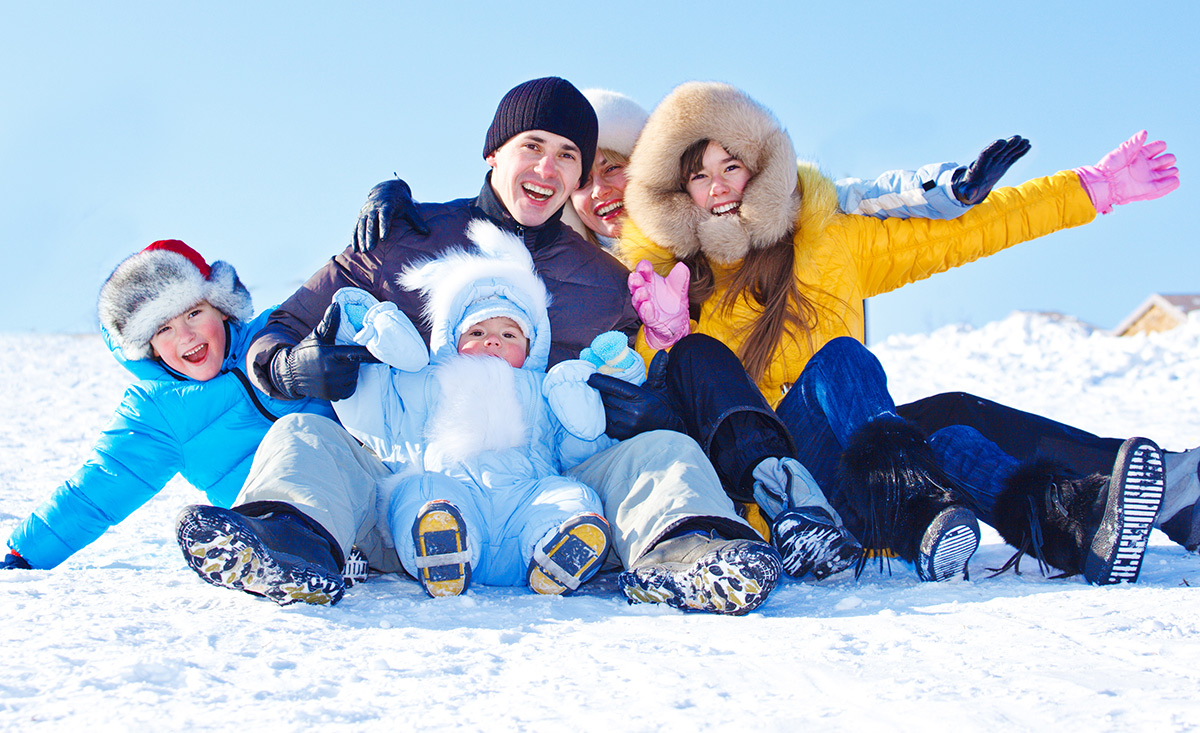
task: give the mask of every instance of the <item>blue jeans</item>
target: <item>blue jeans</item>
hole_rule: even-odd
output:
[[[900,420],[895,403],[887,389],[886,375],[877,358],[859,342],[847,336],[829,341],[809,362],[777,408],[776,413],[789,430],[796,445],[796,456],[812,473],[836,509],[843,494],[838,478],[838,468],[842,452],[856,432],[871,421],[879,419]],[[976,430],[961,426],[951,426],[937,431],[927,438],[938,462],[963,491],[966,501],[986,523],[990,521],[996,497],[1003,488],[1004,481],[1018,463]]]
[[[960,392],[951,392],[935,395],[898,407],[899,414],[927,434],[931,434],[944,427],[955,425],[969,426],[977,430],[1007,454],[1021,460],[1043,457],[1058,460],[1080,475],[1095,473],[1107,474],[1111,472],[1123,440],[1119,438],[1106,438],[1030,413],[1021,411],[972,394]]]

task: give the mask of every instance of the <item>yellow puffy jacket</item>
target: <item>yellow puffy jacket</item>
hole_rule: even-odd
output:
[[[1075,172],[1064,171],[1011,188],[994,189],[984,202],[955,220],[893,219],[881,220],[839,212],[833,183],[810,165],[801,164],[798,177],[802,203],[794,224],[795,274],[799,281],[816,289],[804,293],[818,303],[819,321],[809,341],[802,333],[782,342],[759,386],[773,407],[777,405],[815,351],[834,338],[847,335],[862,340],[864,324],[862,300],[1055,231],[1086,224],[1097,215]],[[713,263],[716,291],[702,306],[699,322],[693,322],[693,332],[711,335],[736,351],[759,308],[742,297],[729,312],[716,307],[740,261],[724,267]],[[619,254],[629,267],[646,258],[664,276],[677,261],[672,253],[644,236],[636,221],[628,220],[623,225]],[[637,349],[648,360],[654,353],[639,332]]]

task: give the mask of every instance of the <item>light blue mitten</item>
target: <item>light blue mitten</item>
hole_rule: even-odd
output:
[[[636,385],[642,385],[646,379],[646,368],[643,360],[628,344],[627,335],[614,331],[610,331],[598,335],[589,346],[581,351],[580,358],[592,364],[598,372],[618,378]]]
[[[332,300],[340,305],[341,318],[336,336],[336,343],[348,345],[355,342],[356,335],[363,329],[363,323],[366,312],[372,307],[379,303],[378,299],[368,292],[359,288],[351,287],[344,287],[335,292]]]
[[[594,440],[604,433],[606,426],[605,410],[598,391],[587,384],[587,380],[596,370],[593,364],[582,360],[566,360],[549,369],[543,383],[542,392],[551,410],[566,430],[576,437],[586,441]]]
[[[368,292],[358,288],[341,288],[334,294],[334,301],[340,303],[342,316],[337,336],[338,343],[356,343],[366,347],[369,352],[382,362],[394,368],[409,372],[415,372],[428,365],[429,360],[428,349],[416,328],[394,303],[387,301],[381,302]]]

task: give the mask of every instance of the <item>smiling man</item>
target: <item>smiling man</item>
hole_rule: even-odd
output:
[[[332,259],[276,311],[251,347],[248,357],[249,374],[265,392],[284,399],[307,396],[338,400],[354,392],[361,353],[354,348],[299,342],[318,325],[339,287],[360,287],[382,300],[394,302],[429,338],[418,296],[395,283],[396,273],[413,262],[435,258],[448,247],[466,246],[465,228],[472,219],[487,219],[521,237],[532,255],[537,272],[554,296],[549,312],[554,337],[550,365],[576,356],[599,333],[612,329],[633,333],[639,324],[627,294],[625,267],[560,223],[561,209],[589,172],[596,150],[597,120],[589,101],[569,82],[556,76],[527,81],[510,90],[501,101],[485,137],[483,156],[491,168],[478,197],[419,206],[430,231],[423,235],[397,219],[379,248],[361,254],[349,248]]]

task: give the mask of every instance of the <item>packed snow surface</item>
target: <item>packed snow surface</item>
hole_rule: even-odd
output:
[[[604,575],[573,597],[541,597],[524,590],[475,586],[463,597],[434,601],[403,576],[373,576],[334,607],[283,606],[204,584],[184,565],[172,533],[176,512],[203,497],[178,478],[152,502],[54,571],[0,571],[0,729],[189,730],[233,726],[240,730],[389,730],[393,729],[560,730],[816,729],[1031,730],[1054,724],[1065,730],[1187,730],[1200,722],[1200,560],[1155,531],[1139,584],[1096,588],[1077,578],[1046,579],[1027,561],[1021,573],[989,577],[1013,552],[989,529],[971,564],[971,581],[920,583],[910,568],[894,562],[890,573],[869,568],[857,582],[849,571],[819,583],[786,580],[759,611],[741,618],[685,613],[659,606],[627,604]],[[959,388],[1053,417],[1107,436],[1144,435],[1175,451],[1200,445],[1200,323],[1148,337],[1115,338],[1067,318],[1019,313],[979,329],[948,327],[928,335],[895,337],[876,347],[899,403]],[[0,538],[7,533],[82,462],[128,381],[96,336],[0,335]]]

